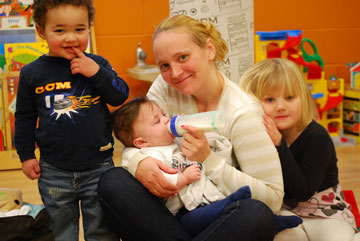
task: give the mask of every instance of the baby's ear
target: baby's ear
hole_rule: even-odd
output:
[[[138,137],[134,139],[133,143],[135,147],[140,148],[149,147],[149,143],[143,138],[142,137]]]

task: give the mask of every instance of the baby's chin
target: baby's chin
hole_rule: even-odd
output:
[[[170,145],[174,143],[175,139],[175,137],[171,135],[171,138],[167,141],[165,145]]]

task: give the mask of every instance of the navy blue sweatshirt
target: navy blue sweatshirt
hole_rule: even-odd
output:
[[[80,74],[72,74],[70,68],[70,61],[60,57],[42,56],[33,62],[25,66],[21,70],[16,102],[15,123],[15,146],[21,162],[35,157],[35,142],[40,150],[40,158],[55,167],[67,170],[85,170],[91,168],[107,159],[112,157],[114,141],[109,123],[109,111],[106,103],[116,107],[121,104],[128,98],[129,90],[128,85],[115,72],[107,60],[100,56],[84,53],[90,58],[94,60],[100,67],[99,71],[90,79]]]

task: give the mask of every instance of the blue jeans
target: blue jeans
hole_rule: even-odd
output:
[[[128,172],[122,168],[114,168],[102,174],[98,186],[98,192],[100,203],[112,227],[123,241],[176,241],[199,240],[214,241],[224,240],[229,241],[269,241],[273,240],[276,223],[272,211],[263,203],[257,200],[251,199],[247,199],[234,202],[228,205],[224,210],[221,215],[196,237],[192,237],[181,224],[168,210],[165,206],[162,200],[154,196],[139,182]]]
[[[41,175],[38,181],[38,186],[42,200],[50,218],[50,228],[53,232],[57,241],[74,241],[78,240],[79,232],[79,220],[80,214],[79,205],[80,205],[83,218],[84,235],[86,240],[90,241],[111,240],[118,240],[113,232],[110,231],[104,218],[104,215],[98,201],[97,192],[98,181],[101,174],[114,166],[112,159],[99,164],[96,168],[83,171],[71,171],[55,168],[44,161],[40,160]]]

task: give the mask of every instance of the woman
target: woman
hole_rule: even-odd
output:
[[[146,96],[155,101],[169,116],[217,110],[222,110],[227,113],[226,127],[218,132],[229,139],[233,147],[234,157],[230,165],[210,150],[206,138],[201,131],[195,130],[184,134],[182,152],[190,159],[202,160],[207,176],[222,192],[228,195],[246,184],[250,187],[253,199],[242,200],[228,206],[222,216],[196,237],[191,237],[169,212],[157,197],[167,198],[176,194],[178,190],[175,186],[167,182],[161,171],[172,173],[176,172],[158,160],[141,155],[135,150],[126,150],[123,154],[123,158],[132,160],[133,166],[129,166],[128,171],[140,182],[138,182],[122,168],[116,168],[106,173],[99,182],[99,196],[106,214],[115,225],[116,232],[125,240],[240,240],[272,240],[275,226],[272,212],[277,212],[281,206],[283,195],[283,185],[280,162],[276,150],[269,137],[262,122],[262,107],[219,71],[217,65],[222,62],[227,53],[227,47],[219,32],[210,23],[201,23],[189,17],[181,15],[165,19],[156,29],[153,39],[153,48],[155,60],[162,74],[154,82]],[[258,232],[260,226],[262,231]]]

